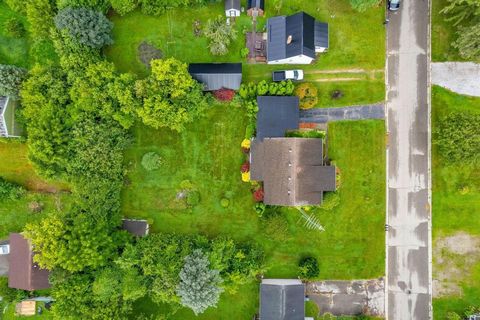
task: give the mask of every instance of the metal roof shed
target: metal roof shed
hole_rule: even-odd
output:
[[[260,320],[305,320],[305,285],[300,280],[294,279],[263,279],[260,288]]]
[[[195,80],[204,84],[204,91],[214,91],[223,88],[235,90],[239,90],[242,79],[242,63],[193,63],[189,65],[188,71]]]

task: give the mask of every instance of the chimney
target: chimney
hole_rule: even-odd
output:
[[[287,45],[291,44],[292,42],[292,35],[289,35],[287,38]]]

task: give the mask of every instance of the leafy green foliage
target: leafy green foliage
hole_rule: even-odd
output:
[[[200,203],[200,193],[196,190],[192,190],[190,191],[189,191],[186,198],[186,202],[189,207],[194,207]]]
[[[309,109],[313,107],[317,104],[318,100],[318,94],[316,86],[311,83],[301,83],[295,90],[295,94],[299,97],[300,103],[300,108],[303,109]]]
[[[113,41],[110,35],[113,25],[102,13],[92,10],[84,8],[73,8],[69,7],[59,11],[59,13],[54,18],[56,29],[63,30],[67,30],[68,34],[76,41],[81,44],[94,48],[101,48],[106,45],[111,45]]]
[[[18,19],[14,18],[11,18],[5,22],[3,26],[5,33],[11,37],[17,38],[21,38],[25,33],[25,28],[22,22]]]
[[[318,276],[319,274],[319,268],[317,259],[314,257],[306,257],[299,261],[299,269],[300,277],[301,277],[305,279],[312,279]]]
[[[138,5],[138,1],[136,0],[110,0],[111,5],[114,10],[119,14],[123,16],[124,15],[134,10]]]
[[[159,169],[162,164],[162,160],[160,156],[155,152],[148,152],[143,155],[141,162],[142,167],[144,167],[144,169],[148,171],[152,171],[158,169]]]
[[[12,302],[16,299],[17,295],[17,290],[8,287],[8,277],[0,277],[0,296],[4,299],[2,300],[8,302]]]
[[[360,12],[364,12],[370,8],[375,6],[379,4],[380,2],[380,0],[349,0],[351,5],[353,9]]]
[[[461,56],[466,59],[475,59],[480,57],[480,23],[477,24],[463,27],[460,27],[457,33],[458,34],[458,38],[453,44],[454,47],[458,49]]]
[[[185,263],[180,273],[180,281],[177,292],[181,299],[180,301],[182,305],[191,308],[196,315],[204,312],[208,307],[216,305],[223,290],[220,286],[222,280],[219,275],[219,271],[210,269],[210,263],[206,255],[201,250],[197,249],[191,254],[185,258]]]
[[[56,0],[58,8],[59,9],[64,9],[68,7],[81,8],[88,8],[103,12],[106,12],[110,5],[109,0]]]
[[[26,193],[26,190],[22,187],[13,183],[7,181],[1,177],[0,178],[0,200],[5,200],[7,199],[14,200],[18,199]]]
[[[228,52],[228,47],[232,41],[236,40],[237,36],[237,32],[234,28],[232,24],[228,25],[227,24],[224,16],[219,16],[213,20],[209,20],[204,31],[204,35],[210,40],[209,44],[210,52],[214,55],[226,55]]]
[[[0,64],[0,96],[9,96],[14,98],[18,97],[20,87],[22,83],[26,76],[27,71],[25,69],[10,65],[4,65]]]
[[[50,34],[50,29],[54,27],[54,21],[53,19],[56,11],[55,0],[27,0],[25,4],[26,12],[27,19],[30,25],[35,27],[29,30],[33,38],[37,40],[42,39],[47,39]]]
[[[207,107],[207,103],[202,91],[202,86],[191,77],[187,69],[187,65],[173,58],[162,60],[153,60],[151,64],[151,75],[145,79],[137,81],[135,87],[137,96],[139,97],[141,106],[136,111],[145,124],[154,128],[167,127],[173,130],[182,131],[187,123],[191,122],[197,115]]]
[[[5,3],[14,11],[23,14],[25,9],[24,2],[24,0],[4,0]]]
[[[459,162],[468,163],[476,162],[480,156],[480,128],[478,124],[480,123],[480,115],[456,112],[446,116],[439,121],[438,127],[435,131],[436,138],[434,142],[438,147],[441,155],[446,162],[451,163]]]

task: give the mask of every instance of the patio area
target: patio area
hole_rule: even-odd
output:
[[[266,33],[252,32],[248,32],[246,35],[246,45],[249,50],[248,59],[248,63],[266,63],[267,60],[266,55],[266,43],[267,35]]]

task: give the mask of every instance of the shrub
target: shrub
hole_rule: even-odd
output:
[[[56,28],[60,30],[67,30],[69,35],[76,41],[81,44],[94,48],[102,48],[103,46],[112,44],[113,40],[110,35],[113,25],[101,12],[84,8],[73,8],[69,7],[59,11],[59,12],[54,19]]]
[[[240,54],[242,58],[244,58],[248,57],[248,56],[250,52],[249,48],[245,47],[246,48],[242,48],[240,51]]]
[[[250,171],[250,164],[247,160],[246,162],[242,164],[241,168],[241,172],[244,173],[245,173]]]
[[[480,114],[458,113],[451,113],[439,121],[439,125],[434,131],[436,138],[433,143],[437,145],[441,156],[447,163],[454,163],[458,162],[471,163],[477,161],[480,157]]]
[[[222,101],[232,101],[235,95],[235,91],[231,89],[221,88],[221,89],[214,91],[213,90],[213,95],[217,100]]]
[[[253,197],[255,202],[260,202],[264,200],[264,192],[263,188],[259,188],[253,192]]]
[[[309,83],[302,83],[296,88],[295,93],[299,98],[300,106],[301,109],[309,109],[315,106],[318,102],[317,89],[313,84]]]
[[[246,172],[241,174],[242,178],[242,181],[245,182],[250,182],[250,172]]]
[[[225,208],[229,207],[230,201],[230,200],[226,198],[222,198],[220,202],[221,206],[224,208]]]
[[[17,290],[8,287],[8,277],[0,277],[0,297],[2,297],[4,301],[9,302],[13,302],[17,297]]]
[[[257,202],[259,203],[255,203],[254,208],[255,211],[260,218],[262,217],[265,211],[266,207],[266,205],[262,202]]]
[[[247,110],[247,116],[251,119],[255,119],[258,112],[258,106],[257,101],[253,100],[251,101],[247,101],[245,104],[245,106]]]
[[[319,274],[319,268],[317,259],[313,257],[304,257],[299,263],[299,269],[300,277],[307,279],[311,279],[317,277]]]
[[[251,145],[251,140],[249,139],[244,139],[243,141],[242,139],[241,147],[244,149],[250,149]]]
[[[21,38],[25,33],[25,28],[21,21],[15,18],[11,18],[7,20],[6,20],[3,26],[6,34],[7,35],[14,38]]]
[[[145,170],[150,171],[156,170],[160,168],[162,164],[162,160],[160,156],[155,152],[149,152],[145,154],[144,154],[141,161],[141,164]]]
[[[138,0],[110,0],[111,5],[114,10],[120,15],[122,16],[132,11],[136,8],[138,4]]]
[[[14,98],[18,97],[20,87],[27,74],[27,70],[11,65],[4,65],[0,64],[0,96],[9,96]]]
[[[338,192],[329,192],[325,194],[324,199],[321,205],[321,208],[328,211],[332,210],[337,207],[340,203],[340,196]]]
[[[255,124],[252,122],[251,122],[246,126],[245,133],[245,139],[249,140],[254,136],[255,132]]]
[[[187,193],[186,202],[189,207],[193,207],[197,206],[200,202],[200,194],[198,191],[194,190],[191,191]]]
[[[263,96],[267,94],[269,90],[269,86],[266,80],[261,80],[257,85],[257,93],[259,96]]]
[[[0,177],[0,200],[5,200],[9,199],[11,200],[15,200],[19,198],[24,195],[26,191],[25,190],[24,188],[20,186],[7,181]]]

